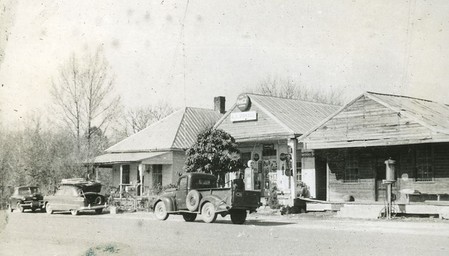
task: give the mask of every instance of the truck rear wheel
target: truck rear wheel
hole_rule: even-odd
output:
[[[189,191],[186,197],[186,207],[191,211],[196,211],[198,208],[200,202],[201,196],[201,194],[196,190],[192,190],[190,191]]]
[[[212,223],[216,221],[217,215],[215,210],[215,206],[212,203],[208,202],[203,205],[201,213],[204,221],[207,223]]]
[[[234,210],[230,213],[231,217],[231,220],[233,224],[243,224],[246,220],[247,215],[247,211],[245,210]]]
[[[182,214],[185,221],[188,222],[192,222],[196,219],[197,215],[196,213],[184,213]]]
[[[157,219],[162,220],[166,220],[168,218],[168,214],[166,210],[166,207],[163,201],[159,201],[156,205],[154,209],[154,212]]]

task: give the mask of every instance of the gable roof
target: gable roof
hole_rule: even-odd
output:
[[[280,135],[289,135],[293,136],[302,134],[307,131],[324,118],[338,110],[340,106],[333,105],[300,100],[277,97],[250,93],[245,93],[249,97],[252,105],[276,123],[278,128],[276,132]],[[235,103],[228,112],[219,120],[215,126],[221,128],[220,126],[229,116],[233,112],[239,111]]]
[[[449,134],[449,105],[427,100],[405,96],[386,94],[371,92],[366,92],[365,95],[378,102],[402,114],[414,119],[421,124],[434,131]]]
[[[171,114],[163,119],[132,135],[107,149],[106,152],[112,153],[125,152],[140,152],[157,151],[173,149],[184,149],[189,147],[195,142],[197,134],[202,130],[214,124],[222,115],[216,111],[207,109],[186,107]]]
[[[383,107],[398,118],[403,119],[403,123],[396,121],[398,131],[403,130],[395,143],[390,137],[387,142],[385,133],[383,140],[389,145],[409,143],[407,144],[449,141],[449,105],[436,102],[429,100],[399,95],[377,93],[375,92],[366,92],[345,105],[339,110],[322,121],[301,136],[299,140],[305,142],[315,133],[319,130],[326,130],[333,120],[337,118],[342,119],[344,112],[348,110],[364,100],[370,100]],[[376,145],[380,143],[379,137],[383,131],[377,130],[377,132],[371,133],[371,137],[366,137],[363,139],[367,145]],[[357,138],[349,134],[345,134],[347,141],[346,146],[353,142],[362,138]],[[369,119],[371,117],[377,117],[375,113],[366,112],[363,118]],[[423,132],[423,129],[427,130],[424,137],[420,138],[421,134],[413,134]],[[352,121],[356,118],[352,110]],[[408,128],[414,123],[414,129]],[[341,137],[341,142],[346,139]],[[354,129],[351,133],[355,133]]]

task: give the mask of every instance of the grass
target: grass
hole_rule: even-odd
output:
[[[82,255],[85,256],[97,256],[116,255],[131,255],[129,256],[135,255],[134,253],[128,245],[119,243],[107,243],[105,244],[101,244],[90,248]]]

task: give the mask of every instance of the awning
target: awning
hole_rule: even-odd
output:
[[[143,164],[173,164],[172,152],[140,152],[136,153],[108,153],[94,158],[93,164],[110,164],[119,163],[140,162]]]

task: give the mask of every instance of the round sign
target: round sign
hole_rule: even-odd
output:
[[[241,111],[247,111],[249,109],[250,105],[250,99],[246,94],[242,94],[238,96],[236,105],[240,110]]]

